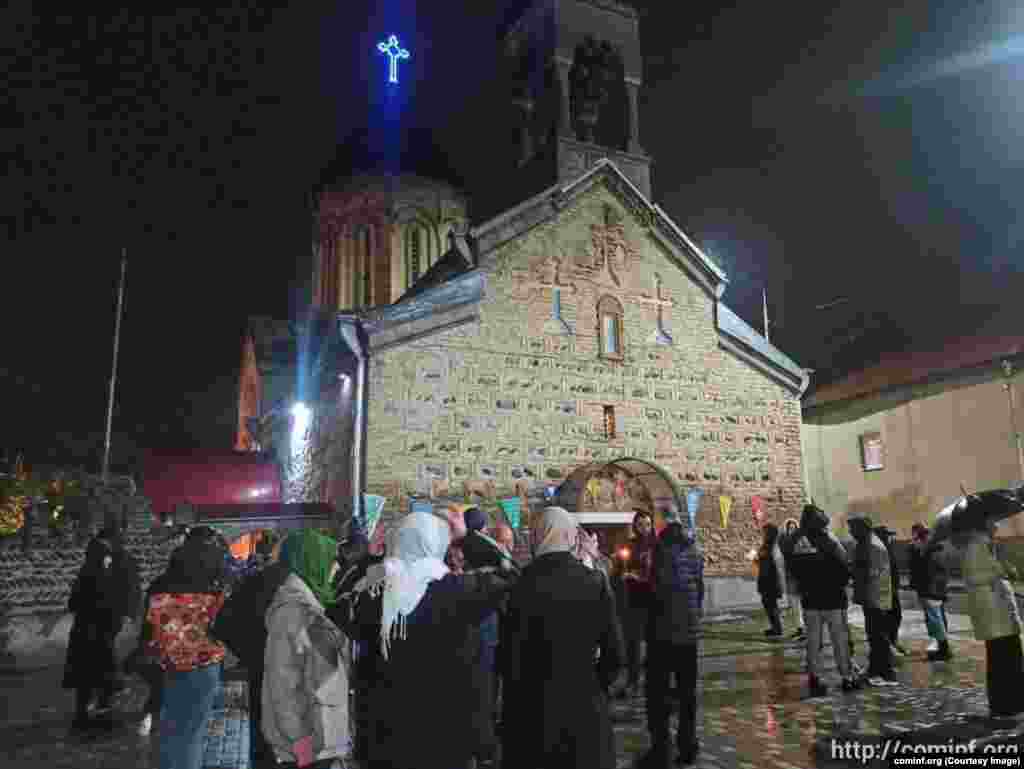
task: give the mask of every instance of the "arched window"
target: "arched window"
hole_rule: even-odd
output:
[[[417,223],[413,223],[406,229],[405,248],[405,286],[406,290],[412,287],[422,274],[426,272],[430,265],[430,251],[429,234],[425,227]]]
[[[600,298],[597,305],[599,340],[599,357],[621,360],[624,356],[624,341],[623,308],[619,301],[613,297],[607,295]]]
[[[352,303],[353,309],[372,305],[372,239],[369,227],[358,228],[355,234],[355,246],[352,288]]]

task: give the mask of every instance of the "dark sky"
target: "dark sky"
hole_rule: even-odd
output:
[[[0,428],[0,452],[74,446],[76,454],[96,453],[104,425],[120,248],[130,249],[115,428],[123,445],[230,445],[240,336],[246,314],[288,316],[302,304],[311,245],[307,195],[346,138],[370,125],[372,138],[387,137],[385,121],[435,130],[439,143],[462,147],[468,136],[450,128],[491,84],[496,26],[520,2],[347,0],[257,11],[235,6],[154,16],[33,17],[25,5],[4,14],[4,33],[17,57],[6,67],[17,128],[4,132],[6,245],[2,257],[6,306],[0,389],[8,408]],[[980,328],[1013,333],[1021,282],[1024,100],[1024,10],[995,2],[818,3],[792,8],[753,0],[732,5],[644,0],[641,28],[646,84],[641,103],[641,142],[655,158],[654,197],[688,233],[723,262],[732,281],[725,300],[760,329],[762,287],[767,286],[776,341],[802,364],[827,369],[841,341],[859,338],[856,357]],[[396,103],[384,104],[384,61],[373,45],[392,32],[412,51]],[[486,142],[488,116],[475,114],[473,135]],[[830,310],[814,307],[846,298]]]

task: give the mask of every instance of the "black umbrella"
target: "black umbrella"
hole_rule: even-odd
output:
[[[1019,486],[1011,489],[998,489],[967,494],[941,510],[936,516],[936,521],[929,538],[930,543],[936,542],[972,531],[986,529],[990,525],[1009,518],[1024,511],[1024,487]]]

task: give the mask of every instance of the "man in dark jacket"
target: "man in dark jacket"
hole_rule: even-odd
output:
[[[827,689],[820,677],[820,655],[822,646],[823,628],[827,626],[837,665],[842,678],[842,689],[849,691],[858,687],[853,677],[844,615],[846,600],[846,586],[850,578],[850,574],[846,552],[841,543],[829,532],[829,517],[812,503],[804,506],[799,528],[793,542],[791,559],[794,575],[802,586],[801,597],[807,633],[807,662],[811,697],[825,696]]]
[[[364,578],[371,567],[383,561],[383,528],[379,525],[374,528],[372,541],[368,541],[365,532],[359,528],[354,529],[348,541],[346,565],[341,572],[336,587],[338,602],[326,610],[327,615],[355,645],[351,678],[354,695],[353,712],[355,731],[353,743],[355,759],[361,761],[369,760],[374,737],[371,704],[371,693],[375,684],[380,680],[385,663],[380,647],[381,598],[379,594],[356,593],[355,586]]]
[[[902,620],[902,610],[899,593],[900,585],[900,574],[895,552],[896,534],[885,525],[875,527],[874,532],[878,537],[885,547],[889,557],[890,567],[890,579],[892,586],[892,606],[887,615],[888,623],[888,635],[894,656],[905,656],[909,653],[898,641],[900,627]]]
[[[276,758],[272,749],[265,740],[261,726],[262,710],[262,689],[264,666],[264,654],[268,635],[265,620],[266,613],[276,593],[288,576],[288,570],[284,565],[275,561],[241,580],[217,616],[211,631],[239,660],[246,670],[248,679],[250,735],[250,766],[254,769],[272,769],[276,764]]]
[[[652,601],[647,630],[648,648],[646,682],[647,718],[653,746],[643,761],[644,767],[665,767],[670,765],[671,755],[669,720],[672,704],[669,694],[670,675],[675,674],[680,710],[677,744],[679,764],[693,764],[700,749],[696,736],[696,690],[698,671],[698,643],[704,596],[704,555],[675,513],[666,513],[666,527],[660,536],[653,553],[652,576]]]
[[[480,743],[483,747],[478,757],[478,765],[481,769],[493,763],[496,744],[493,730],[495,706],[496,672],[496,657],[499,640],[499,610],[495,610],[480,623],[480,653],[479,657],[480,679],[483,685],[478,692],[480,721],[484,726],[484,731],[480,736]],[[500,545],[485,533],[488,521],[485,513],[477,507],[469,507],[464,512],[467,534],[461,542],[467,572],[485,569],[499,569],[505,561],[509,567],[512,562],[502,549]]]
[[[942,555],[942,544],[929,543],[929,530],[922,524],[918,523],[913,526],[910,559],[911,587],[917,592],[925,617],[926,627],[934,645],[927,650],[928,659],[932,661],[947,661],[951,656],[943,613],[943,606],[947,598],[948,582],[948,571]]]

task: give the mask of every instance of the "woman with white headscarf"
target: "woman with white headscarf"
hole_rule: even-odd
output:
[[[357,585],[355,590],[381,596],[380,648],[386,660],[382,677],[372,692],[373,744],[368,746],[370,766],[392,769],[463,769],[480,750],[479,735],[484,731],[478,701],[480,667],[474,663],[479,651],[479,624],[496,608],[512,585],[511,573],[487,568],[458,576],[451,573],[443,561],[454,531],[449,519],[431,513],[419,512],[407,515],[389,535],[386,560],[368,570],[366,578]]]
[[[574,769],[615,769],[614,735],[610,723],[606,691],[620,670],[624,656],[622,636],[610,588],[599,572],[586,567],[575,555],[579,535],[575,519],[563,508],[548,507],[530,532],[535,558],[525,569],[512,592],[503,637],[503,672],[506,684],[503,742],[503,769],[535,769],[540,766]]]

